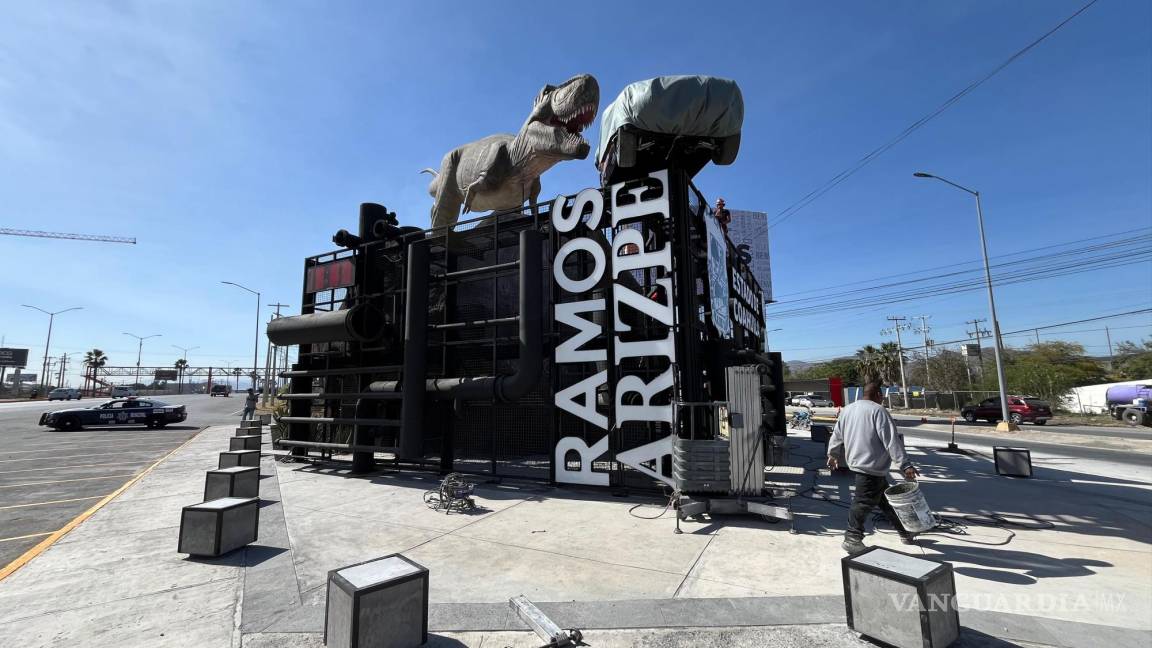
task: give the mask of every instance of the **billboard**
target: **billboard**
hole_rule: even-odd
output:
[[[707,256],[712,322],[721,337],[731,339],[733,334],[729,300],[729,286],[727,248],[721,226],[709,212],[704,218],[708,237]]]
[[[728,208],[732,219],[728,226],[729,237],[744,262],[751,266],[753,273],[762,290],[765,302],[773,302],[773,295],[770,264],[768,217],[766,212],[741,210]]]
[[[28,349],[0,347],[0,367],[27,367]]]
[[[969,357],[980,357],[981,353],[980,345],[976,344],[965,344],[961,346],[961,355]]]
[[[154,375],[155,381],[174,380],[178,380],[178,371],[174,369],[156,369]]]
[[[37,382],[38,374],[32,373],[30,374],[11,374],[7,376],[6,381],[12,383],[16,383],[18,379],[22,383],[33,383]]]

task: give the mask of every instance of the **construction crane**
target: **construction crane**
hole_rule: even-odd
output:
[[[29,230],[21,230],[5,228],[0,228],[0,234],[4,235],[77,240],[118,243],[135,244],[136,238],[127,237],[81,234],[52,232]]]

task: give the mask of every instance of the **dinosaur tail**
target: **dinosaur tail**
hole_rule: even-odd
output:
[[[431,168],[424,168],[426,169],[422,169],[419,173],[426,173],[434,176],[438,176],[439,174],[437,171]]]

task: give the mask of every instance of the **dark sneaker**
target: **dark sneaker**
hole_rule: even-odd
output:
[[[860,540],[852,539],[845,539],[842,543],[842,548],[850,555],[857,555],[867,550],[867,546],[863,544]]]
[[[900,538],[901,543],[905,545],[915,545],[916,543],[915,537],[912,535],[901,535]]]

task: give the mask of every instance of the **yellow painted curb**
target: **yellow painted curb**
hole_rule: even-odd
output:
[[[86,520],[106,504],[110,502],[150,472],[161,463],[195,439],[207,428],[203,428],[179,446],[162,457],[117,489],[46,538],[0,570],[0,581],[2,581],[52,546],[57,541]]]

